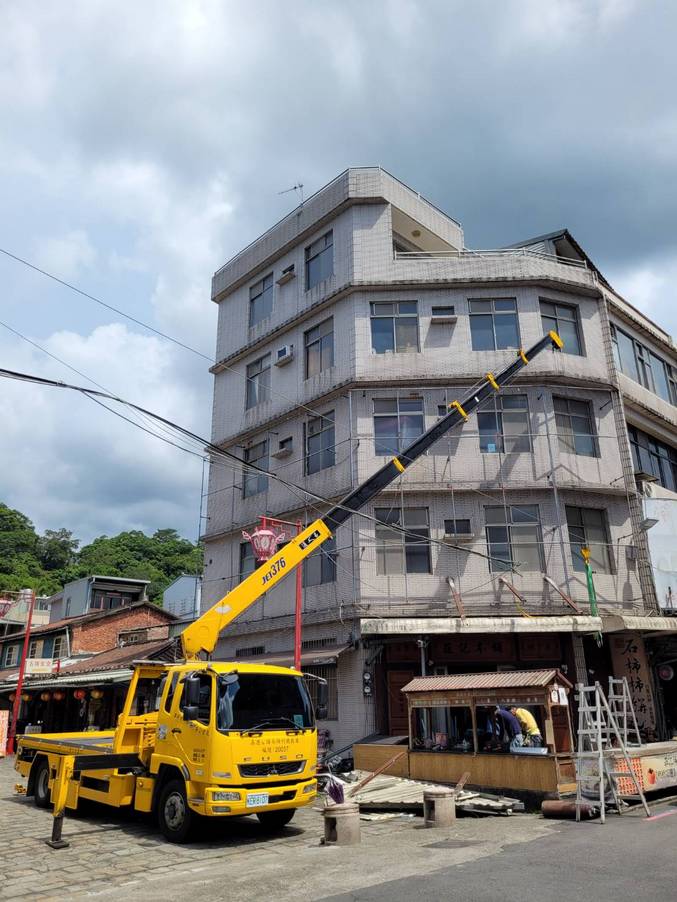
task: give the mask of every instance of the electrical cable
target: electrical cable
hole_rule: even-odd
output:
[[[232,461],[240,466],[275,480],[293,492],[298,492],[322,504],[332,505],[349,510],[350,514],[384,526],[390,530],[420,541],[420,536],[394,524],[384,524],[377,518],[361,511],[355,511],[346,508],[321,495],[289,481],[270,471],[255,464],[246,462],[233,453],[219,447],[188,429],[142,407],[112,394],[38,376],[0,368],[0,377],[49,387],[73,390],[90,397],[104,398],[123,405],[144,414],[161,423],[174,429],[185,437],[198,442],[206,449],[212,453]],[[447,547],[452,547],[465,553],[492,560],[487,554],[450,543],[437,541],[431,538],[430,542]]]

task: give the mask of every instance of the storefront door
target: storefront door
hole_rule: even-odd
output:
[[[389,730],[389,735],[408,735],[409,729],[406,697],[401,690],[406,684],[412,680],[416,673],[413,669],[399,669],[397,670],[388,670],[387,675]]]

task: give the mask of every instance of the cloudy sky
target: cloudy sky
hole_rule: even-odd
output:
[[[212,271],[295,205],[295,195],[278,193],[301,180],[308,195],[349,165],[382,165],[463,223],[468,247],[493,247],[567,225],[618,290],[673,332],[677,327],[673,285],[677,279],[677,68],[674,51],[677,5],[643,0],[534,0],[464,3],[451,0],[373,0],[365,2],[181,0],[126,2],[28,0],[3,4],[0,40],[0,246],[182,340],[211,358],[214,350],[216,310],[208,298]],[[131,528],[175,527],[188,537],[197,534],[201,462],[155,440],[80,397],[3,381],[0,385],[0,499],[30,515],[39,529],[67,526],[83,539]],[[212,392],[207,362],[0,255],[0,320],[108,389],[208,435]],[[74,373],[0,326],[0,357],[4,366],[83,383]]]

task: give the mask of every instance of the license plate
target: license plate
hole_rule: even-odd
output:
[[[252,808],[268,805],[269,801],[269,794],[267,793],[248,793],[246,799],[246,807]]]

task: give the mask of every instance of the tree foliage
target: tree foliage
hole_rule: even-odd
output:
[[[32,522],[23,514],[0,503],[0,589],[13,590],[32,587],[39,594],[51,594],[59,590],[65,582],[89,575],[106,575],[150,580],[148,596],[159,604],[164,588],[183,573],[200,573],[202,569],[202,550],[170,528],[159,529],[151,537],[137,529],[114,536],[100,536],[81,548],[69,529],[47,530],[39,536]]]

